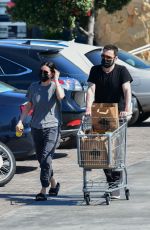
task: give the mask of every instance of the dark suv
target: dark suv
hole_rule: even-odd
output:
[[[80,124],[81,118],[85,110],[85,97],[87,86],[87,74],[72,61],[68,59],[63,55],[61,51],[64,47],[58,47],[38,46],[27,44],[12,44],[0,42],[0,80],[17,88],[26,90],[33,81],[39,81],[40,64],[46,61],[50,61],[55,63],[56,67],[60,72],[60,78],[59,80],[62,86],[65,90],[65,98],[62,102],[62,114],[63,120],[61,137],[64,139],[69,137],[75,136]],[[79,64],[82,64],[82,59]],[[85,64],[83,59],[83,65]]]

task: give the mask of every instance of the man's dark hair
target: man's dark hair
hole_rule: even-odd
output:
[[[116,57],[118,53],[118,47],[114,45],[110,44],[106,45],[105,45],[103,49],[104,50],[113,50]]]

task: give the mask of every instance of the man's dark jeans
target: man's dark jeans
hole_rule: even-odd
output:
[[[36,153],[38,161],[39,161],[41,170],[40,177],[42,187],[48,187],[50,182],[51,177],[53,176],[52,161],[53,156],[55,152],[56,147],[59,135],[60,129],[59,127],[53,127],[49,128],[40,129],[32,128],[31,130],[35,146]]]
[[[110,186],[114,184],[115,185],[120,184],[122,179],[122,171],[120,171],[109,169],[104,169],[104,172],[106,176],[107,181]]]

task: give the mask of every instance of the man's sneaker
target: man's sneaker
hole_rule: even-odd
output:
[[[60,183],[57,183],[55,188],[50,188],[49,193],[50,196],[57,196],[60,188]]]
[[[111,199],[120,199],[120,194],[119,196],[115,196],[113,195],[112,194]]]
[[[111,192],[111,199],[120,199],[120,190],[113,190],[115,191]]]

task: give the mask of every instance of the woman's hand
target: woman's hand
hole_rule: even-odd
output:
[[[24,128],[24,126],[21,120],[17,123],[16,128],[16,132],[23,132]]]
[[[53,78],[53,79],[57,84],[60,74],[60,72],[58,70],[54,69]]]

